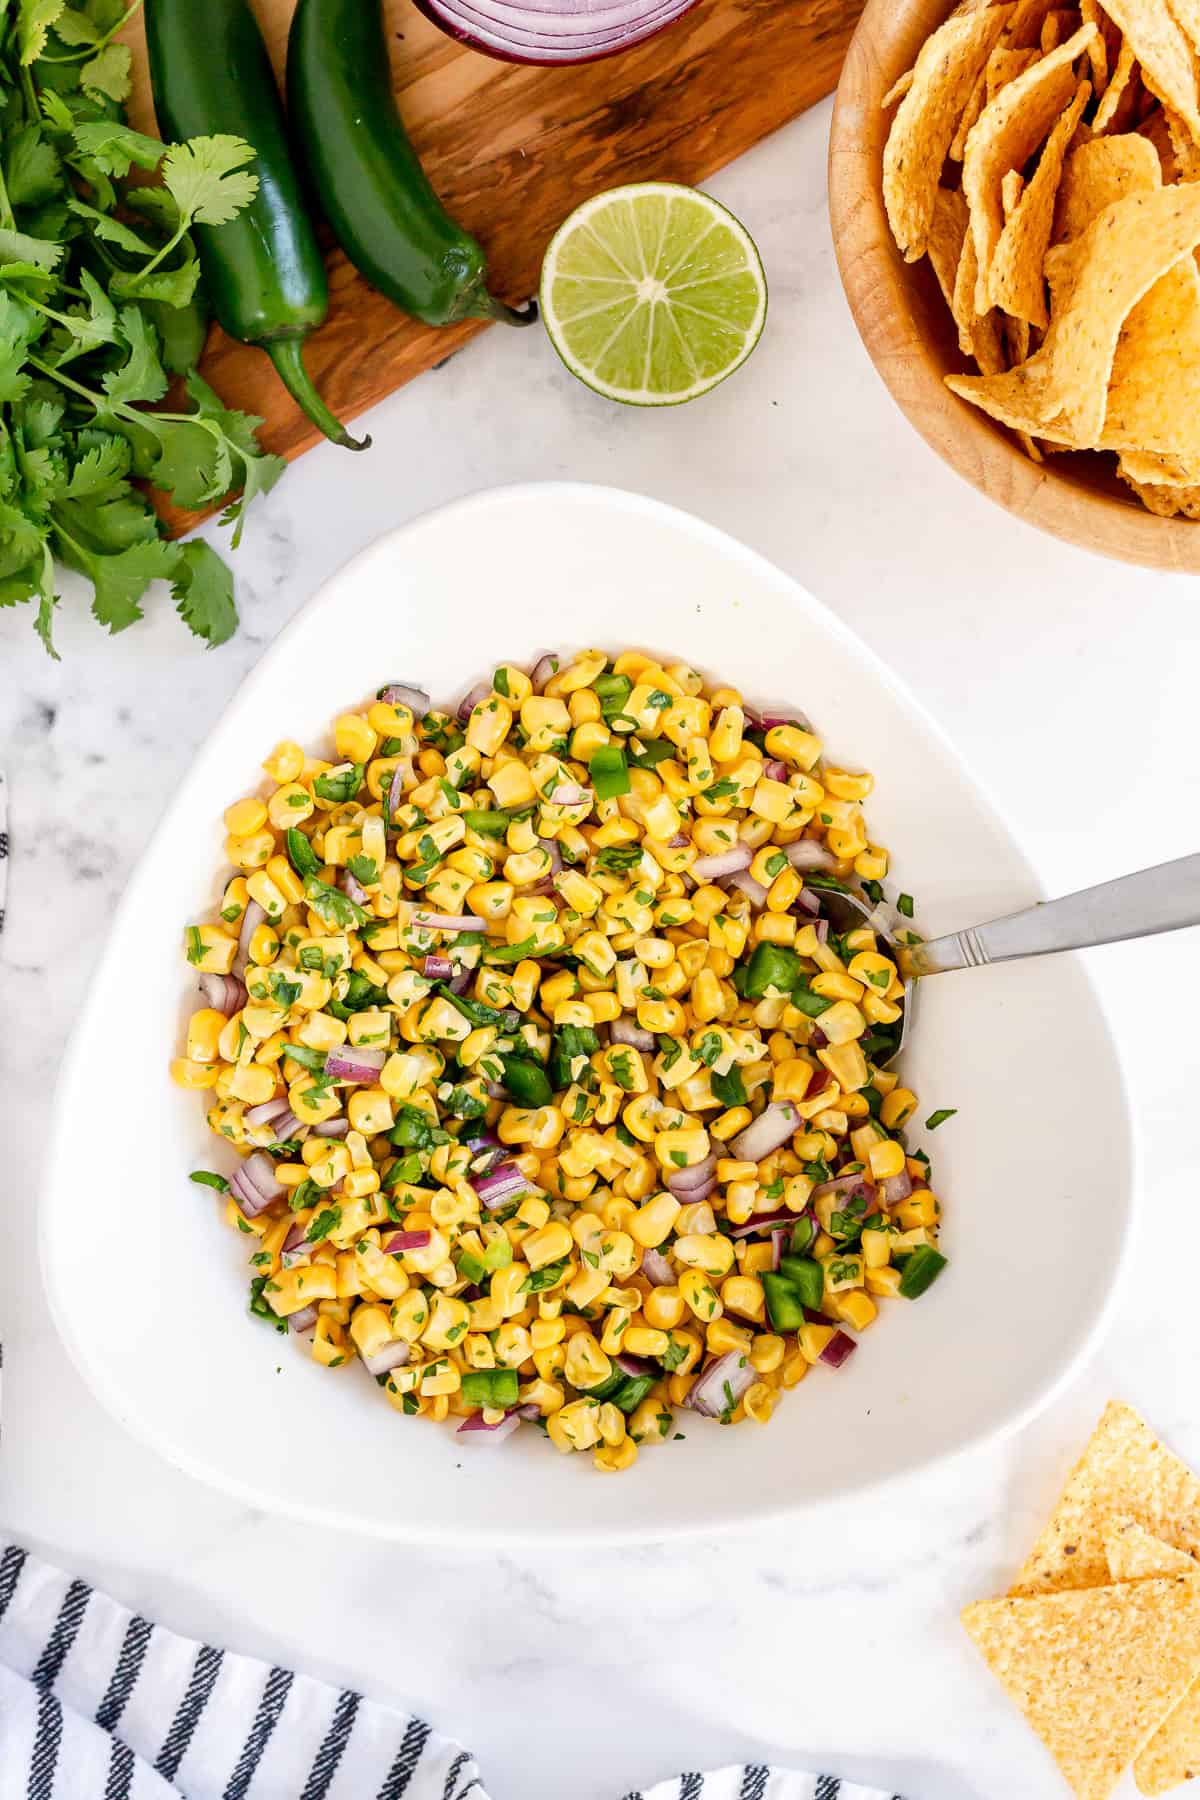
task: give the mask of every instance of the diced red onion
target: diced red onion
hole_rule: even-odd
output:
[[[459,996],[465,992],[470,983],[472,973],[470,968],[463,968],[454,974],[448,985],[450,992]]]
[[[202,972],[198,979],[198,986],[208,1006],[222,1013],[228,1019],[246,1004],[246,990],[241,980],[233,975],[220,975]]]
[[[363,1365],[371,1375],[377,1377],[409,1362],[411,1354],[410,1346],[403,1339],[396,1339],[387,1343],[379,1350],[368,1356],[362,1356]]]
[[[559,874],[563,868],[563,861],[561,849],[556,839],[539,837],[538,842],[541,848],[546,851],[550,859],[550,875]]]
[[[827,942],[830,927],[829,920],[825,918],[818,917],[815,921],[815,931],[818,942],[822,944]]]
[[[253,1219],[269,1205],[270,1201],[261,1194],[245,1173],[243,1167],[239,1167],[230,1178],[230,1190],[238,1204],[243,1215],[248,1219]]]
[[[653,1052],[655,1048],[655,1039],[653,1034],[644,1030],[629,1015],[623,1015],[611,1023],[610,1035],[612,1042],[625,1045],[647,1053]]]
[[[640,1270],[654,1287],[673,1285],[676,1279],[675,1273],[666,1256],[659,1249],[648,1249],[643,1252]]]
[[[540,692],[545,685],[562,666],[563,659],[558,652],[546,652],[538,657],[530,672],[530,681],[535,691]]]
[[[907,1170],[902,1170],[899,1174],[885,1178],[879,1183],[879,1197],[882,1204],[890,1207],[910,1197],[914,1190],[914,1185]]]
[[[745,1353],[740,1351],[729,1351],[709,1364],[691,1388],[683,1404],[706,1417],[719,1417],[734,1407],[759,1377]]]
[[[815,890],[804,888],[794,901],[794,908],[805,913],[811,917],[815,917],[820,912],[820,900],[819,895]]]
[[[765,1111],[731,1141],[730,1155],[739,1160],[759,1162],[772,1152],[782,1146],[801,1125],[801,1119],[792,1101],[771,1102]]]
[[[368,895],[361,883],[348,870],[344,873],[341,883],[342,890],[357,906],[364,907],[368,904]]]
[[[685,1204],[695,1203],[709,1198],[715,1191],[718,1184],[714,1174],[700,1185],[675,1196]]]
[[[628,1375],[632,1377],[639,1377],[653,1372],[650,1364],[643,1358],[628,1353],[618,1352],[612,1359],[615,1365]]]
[[[492,692],[491,682],[482,682],[473,686],[457,707],[457,718],[460,724],[466,724],[476,706]]]
[[[680,831],[675,834],[668,841],[668,847],[675,849],[682,848],[689,844],[690,840],[687,833]]]
[[[486,1091],[488,1098],[494,1100],[507,1097],[507,1090],[502,1083],[492,1081],[486,1084]]]
[[[317,1304],[310,1305],[290,1315],[287,1321],[289,1330],[298,1333],[312,1329],[317,1322],[319,1311]]]
[[[772,758],[764,760],[763,771],[765,777],[778,782],[786,782],[788,777],[787,765],[781,760]]]
[[[493,1133],[485,1129],[475,1129],[468,1135],[461,1136],[459,1142],[474,1154],[484,1150],[494,1149],[499,1146],[499,1140]]]
[[[806,728],[798,718],[791,716],[783,716],[764,714],[760,722],[762,730],[766,731],[778,726],[791,726],[802,730]]]
[[[692,1191],[705,1186],[716,1174],[716,1155],[710,1155],[701,1162],[684,1168],[675,1169],[668,1177],[666,1185],[675,1197],[685,1203],[699,1197]]]
[[[775,1229],[781,1225],[792,1223],[797,1216],[787,1209],[779,1209],[771,1212],[756,1214],[746,1223],[729,1228],[729,1237],[736,1239],[758,1235]]]
[[[495,1210],[505,1205],[518,1196],[530,1191],[531,1184],[514,1163],[505,1162],[483,1176],[472,1178],[471,1182],[483,1206],[489,1210]]]
[[[740,844],[725,852],[699,858],[691,865],[689,873],[699,882],[708,882],[732,875],[748,868],[754,855],[748,846]]]
[[[387,1058],[387,1050],[347,1045],[336,1046],[327,1052],[324,1073],[340,1082],[350,1084],[368,1084],[376,1080]]]
[[[306,1227],[297,1223],[292,1226],[281,1249],[281,1263],[285,1268],[289,1268],[302,1261],[308,1261],[310,1250],[306,1237]]]
[[[287,1097],[277,1097],[252,1108],[244,1114],[244,1121],[247,1125],[256,1126],[269,1123],[290,1110]]]
[[[865,1170],[860,1172],[842,1175],[815,1188],[811,1197],[813,1201],[828,1195],[851,1197],[861,1191],[866,1195],[868,1214],[877,1211],[879,1206],[879,1194]]]
[[[345,1118],[333,1118],[320,1122],[312,1127],[313,1135],[324,1138],[338,1138],[346,1136],[350,1130],[349,1120]]]
[[[857,1348],[857,1342],[840,1329],[835,1332],[833,1337],[819,1354],[820,1361],[834,1368],[839,1368]]]
[[[520,1418],[527,1421],[535,1421],[541,1418],[541,1408],[537,1403],[529,1402],[518,1406],[515,1410]]]
[[[493,1424],[486,1422],[481,1413],[472,1415],[459,1426],[456,1435],[466,1435],[470,1441],[494,1445],[502,1442],[520,1428],[522,1421],[520,1410],[514,1409],[506,1413],[503,1419]]]
[[[727,886],[735,888],[746,895],[757,910],[767,905],[768,889],[750,875],[748,870],[741,870],[724,879]]]
[[[378,699],[387,704],[407,706],[418,719],[431,709],[431,696],[424,690],[413,685],[402,683],[391,683],[379,691]]]
[[[239,979],[244,976],[249,956],[249,947],[251,938],[257,926],[266,920],[265,909],[252,898],[247,900],[243,915],[239,934],[238,947],[233,964],[233,975]]]
[[[779,1271],[787,1234],[781,1229],[775,1229],[770,1233],[772,1252],[772,1270]]]
[[[454,974],[454,966],[448,957],[437,955],[428,955],[423,959],[422,972],[427,979],[441,981],[450,981]]]
[[[413,923],[423,929],[429,929],[447,932],[486,932],[487,921],[475,914],[451,915],[414,910]]]
[[[427,1248],[431,1241],[431,1230],[396,1231],[380,1244],[382,1249],[387,1254],[398,1255],[408,1251]]]
[[[575,807],[586,803],[590,804],[593,798],[592,790],[584,788],[578,784],[569,782],[560,782],[548,797],[550,804],[566,807]]]
[[[785,848],[785,854],[792,868],[800,872],[826,870],[834,866],[836,860],[830,851],[815,839],[802,837]]]
[[[289,1110],[272,1122],[275,1142],[291,1141],[297,1139],[303,1140],[308,1135],[309,1127],[305,1125]],[[341,1122],[347,1124],[347,1120]]]
[[[273,1161],[265,1151],[255,1150],[240,1164],[240,1170],[267,1204],[283,1195],[284,1188],[277,1178]]]

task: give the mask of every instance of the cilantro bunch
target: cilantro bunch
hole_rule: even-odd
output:
[[[148,584],[167,580],[184,623],[212,646],[227,640],[238,624],[230,572],[208,544],[166,542],[144,486],[160,489],[183,508],[199,508],[240,493],[222,515],[239,543],[246,506],[279,478],[283,460],[263,453],[255,436],[260,420],[226,408],[195,370],[209,323],[190,227],[228,223],[258,192],[251,146],[235,136],[202,137],[169,148],[127,126],[123,104],[130,90],[130,51],[113,38],[133,10],[118,0],[0,0],[0,608],[33,603],[36,629],[51,656],[58,562],[83,574],[93,586],[93,616],[115,634],[141,618]],[[172,376],[182,378],[186,405],[161,411]]]

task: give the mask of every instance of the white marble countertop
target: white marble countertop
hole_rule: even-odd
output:
[[[830,247],[824,194],[825,106],[753,153],[712,184],[758,238],[772,287],[765,340],[744,372],[697,406],[659,414],[610,407],[567,377],[540,333],[491,335],[372,414],[373,454],[315,450],[255,512],[237,565],[244,632],[218,653],[200,653],[163,598],[152,622],[110,642],[70,592],[57,629],[63,664],[46,660],[23,615],[0,612],[0,764],[10,776],[12,854],[8,925],[0,939],[0,1105],[7,1231],[0,1276],[5,1372],[0,1528],[169,1624],[409,1701],[477,1750],[493,1800],[609,1800],[674,1771],[754,1755],[878,1779],[915,1800],[1057,1800],[1067,1791],[972,1653],[955,1620],[964,1600],[1002,1590],[1109,1393],[1137,1403],[1183,1454],[1200,1464],[1194,1238],[1200,1155],[1195,1127],[1196,934],[1092,953],[1093,972],[1122,1043],[1144,1146],[1144,1230],[1107,1345],[1069,1394],[1021,1437],[867,1501],[798,1515],[794,1525],[632,1551],[481,1557],[341,1541],[246,1509],[172,1471],[108,1420],[67,1361],[45,1312],[32,1226],[43,1142],[72,1123],[50,1115],[58,1057],[124,880],[191,755],[264,645],[334,567],[383,530],[460,493],[519,478],[568,476],[623,485],[685,506],[737,534],[808,583],[910,681],[993,796],[1053,892],[1195,850],[1200,783],[1196,733],[1200,590],[1192,579],[1133,571],[1057,544],[1011,520],[946,471],[903,422],[869,365],[845,309]],[[1104,1119],[1062,1119],[1062,1157],[1079,1131],[1104,1131]],[[1030,1171],[1054,1205],[1054,1171]],[[119,1071],[122,1022],[113,1019],[112,1056]],[[128,1103],[132,1161],[138,1102]]]

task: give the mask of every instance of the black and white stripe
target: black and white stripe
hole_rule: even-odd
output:
[[[180,1637],[24,1552],[19,1546],[0,1546],[0,1766],[9,1778],[16,1769],[23,1800],[56,1800],[65,1794],[102,1800],[313,1800],[489,1800],[471,1754],[415,1717],[292,1671]],[[887,1800],[887,1795],[832,1776],[802,1774],[754,1763],[680,1775],[649,1790],[631,1790],[623,1800]]]

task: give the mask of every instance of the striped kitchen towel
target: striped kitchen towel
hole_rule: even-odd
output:
[[[336,1800],[489,1800],[471,1754],[414,1716],[283,1668],[178,1636],[12,1545],[0,1553],[0,1800]],[[900,1800],[830,1776],[806,1775],[753,1764],[706,1773],[686,1773],[626,1800]]]

